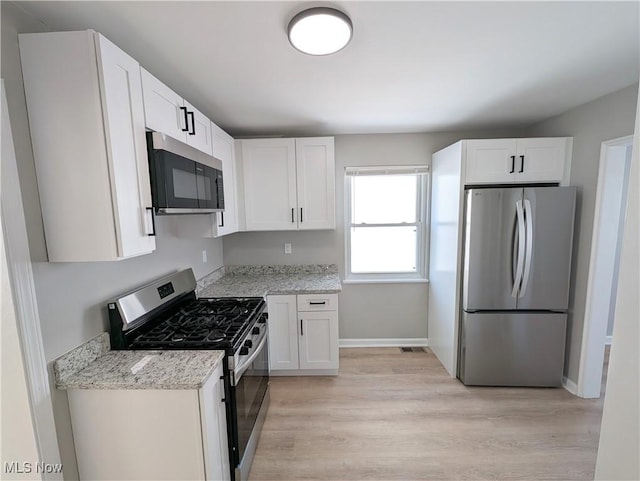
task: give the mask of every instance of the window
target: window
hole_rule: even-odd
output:
[[[412,166],[408,167],[367,167],[346,169],[346,224],[345,228],[346,246],[346,280],[363,282],[426,280],[426,223],[427,201],[427,166]]]

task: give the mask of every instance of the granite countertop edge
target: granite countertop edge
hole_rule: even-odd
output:
[[[217,276],[215,281],[206,283],[206,287],[199,289],[198,297],[265,297],[269,295],[322,294],[334,294],[342,291],[342,286],[336,265],[304,265],[302,266],[225,266],[225,274]]]
[[[222,350],[163,350],[159,351],[113,350],[104,353],[86,364],[76,371],[56,380],[56,388],[62,390],[176,390],[199,389],[204,385],[222,361],[226,352]],[[77,348],[81,349],[84,345]]]

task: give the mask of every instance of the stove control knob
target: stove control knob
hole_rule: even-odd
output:
[[[245,347],[249,349],[252,348],[253,344],[251,339],[250,341],[249,339],[245,341],[244,346]]]
[[[249,351],[248,347],[242,347],[240,350],[240,355],[243,356],[248,354],[249,352]]]
[[[265,324],[267,319],[267,314],[263,313],[260,317],[258,321],[258,323],[263,324]]]
[[[260,333],[260,328],[257,326],[255,326],[252,331],[252,335],[259,335]]]

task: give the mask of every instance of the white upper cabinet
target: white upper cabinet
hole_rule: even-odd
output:
[[[296,187],[295,139],[252,139],[241,141],[242,147],[242,158],[244,182],[244,197],[246,221],[246,227],[248,231],[268,230],[297,230],[298,226]]]
[[[296,157],[298,220],[298,226],[299,230],[335,229],[335,166],[334,143],[333,138],[322,137],[320,138],[302,138],[296,139]]]
[[[233,233],[239,231],[237,205],[237,191],[236,187],[237,177],[235,155],[235,141],[229,134],[213,123],[211,125],[213,144],[213,156],[222,161],[224,200],[224,211],[216,213],[216,236],[221,236]]]
[[[529,183],[539,183],[543,182],[562,183],[568,176],[568,169],[571,157],[572,145],[572,138],[525,138],[523,139],[495,139],[469,140],[463,141],[466,154],[465,184]]]
[[[466,152],[467,158],[466,167],[466,178],[469,183],[500,183],[513,182],[515,169],[516,143],[516,139],[496,139],[491,141],[483,140],[470,140],[466,142]]]
[[[573,142],[571,138],[526,138],[524,139],[518,139],[517,151],[516,176],[519,182],[561,182],[571,159]]]
[[[247,231],[266,230],[296,230],[335,229],[335,169],[334,140],[331,136],[319,138],[277,139],[253,139],[241,141],[246,227]]]
[[[212,156],[212,145],[211,124],[210,120],[180,96],[143,68],[141,68],[143,94],[146,125],[148,129],[166,134],[206,153]]]
[[[144,112],[139,64],[100,34],[89,31],[33,34],[21,34],[19,38],[26,98],[49,261],[109,261],[150,253],[155,249],[155,242],[145,132]]]

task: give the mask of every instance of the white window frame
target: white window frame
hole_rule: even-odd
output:
[[[427,276],[428,270],[428,236],[429,186],[428,165],[415,165],[413,166],[390,166],[346,167],[344,183],[345,201],[344,229],[345,235],[345,283],[399,283],[428,282]],[[352,178],[359,175],[418,175],[418,185],[416,203],[417,222],[413,223],[383,224],[367,224],[369,227],[416,226],[416,260],[417,264],[415,272],[390,272],[368,273],[351,273],[351,228],[359,225],[352,222]]]

